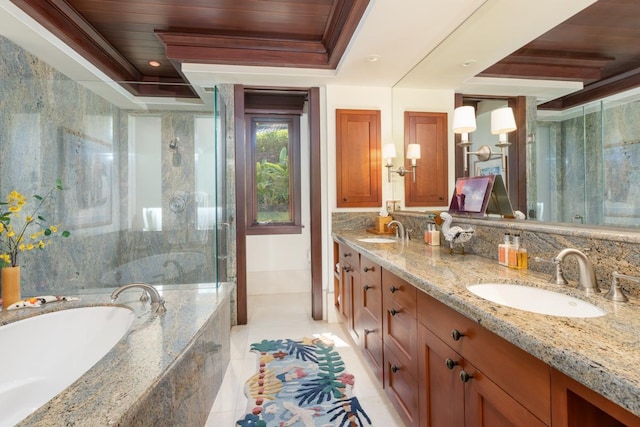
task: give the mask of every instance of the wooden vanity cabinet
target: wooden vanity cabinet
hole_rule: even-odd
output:
[[[360,303],[355,327],[360,338],[360,345],[361,349],[380,384],[383,385],[383,326],[382,315],[383,311],[382,304],[382,270],[379,264],[375,263],[366,257],[361,255],[360,262],[360,286],[355,290],[361,294],[357,299]]]
[[[418,387],[418,353],[416,311],[416,298],[417,288],[386,270],[382,271],[383,317],[384,367],[384,385],[386,393],[402,419],[407,426],[419,426]]]
[[[406,426],[442,427],[473,426],[499,427],[503,426],[606,427],[640,426],[640,418],[572,379],[412,285],[346,245],[336,244],[333,260],[339,259],[340,268],[335,275],[339,286],[336,306],[351,335],[360,347],[377,378],[382,381],[385,392]]]
[[[420,326],[420,406],[424,407],[421,416],[421,426],[450,425],[483,426],[543,426],[551,424],[550,411],[550,375],[549,366],[424,293],[418,291],[418,322]],[[464,424],[440,424],[434,420],[457,420],[464,412]],[[447,397],[440,396],[446,389],[451,394]],[[452,403],[447,406],[442,402],[450,399]],[[461,392],[456,380],[464,387]]]
[[[552,399],[552,426],[557,427],[630,427],[640,426],[640,417],[633,414],[555,369],[551,369]]]
[[[358,293],[354,294],[354,289],[359,288],[360,280],[360,254],[346,245],[340,244],[339,247],[340,273],[340,298],[339,311],[343,321],[355,340],[359,343],[359,338],[355,331],[355,320],[358,310],[358,302],[353,300],[358,299]]]

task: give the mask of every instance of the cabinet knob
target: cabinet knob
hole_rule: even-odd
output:
[[[395,316],[400,312],[395,309],[393,308],[389,311],[392,316]]]
[[[460,380],[464,383],[468,382],[469,380],[473,378],[473,375],[468,373],[464,370],[460,372]]]
[[[346,266],[344,266],[343,269],[343,271],[348,272],[352,271],[350,267]]]
[[[458,341],[465,335],[456,329],[453,329],[451,333],[453,340]]]
[[[349,257],[353,254],[350,253],[343,253],[343,257]]]
[[[375,332],[375,330],[365,329],[364,330],[364,334],[367,335],[371,334],[371,333]]]
[[[391,366],[391,370],[394,374],[395,373],[400,369],[398,366],[394,365]]]
[[[458,362],[453,360],[449,358],[447,358],[445,362],[446,365],[448,369],[453,370],[458,364]]]
[[[349,201],[348,200],[348,197],[344,197],[343,200],[345,202]]]
[[[370,285],[364,285],[363,287],[364,291],[367,291],[372,288]]]
[[[367,267],[365,266],[363,270],[365,273],[371,271],[375,271],[375,267]]]
[[[390,292],[393,293],[394,293],[400,289],[394,286],[391,286],[390,288]]]

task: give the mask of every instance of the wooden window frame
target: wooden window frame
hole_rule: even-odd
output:
[[[300,115],[291,114],[246,114],[245,117],[247,141],[246,152],[247,163],[246,168],[247,172],[247,191],[251,196],[247,201],[247,212],[248,216],[247,235],[302,234],[301,209],[301,187],[300,130]],[[254,128],[257,121],[289,122],[289,141],[288,146],[289,168],[289,212],[293,222],[283,223],[257,223],[257,210],[256,165],[256,142]]]

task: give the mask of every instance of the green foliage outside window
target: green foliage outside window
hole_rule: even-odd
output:
[[[259,222],[291,222],[289,207],[289,182],[288,129],[265,129],[265,131],[256,133],[256,184]]]

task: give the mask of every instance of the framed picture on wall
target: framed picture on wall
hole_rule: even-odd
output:
[[[61,206],[63,222],[64,226],[70,228],[82,228],[108,225],[112,223],[112,210],[113,202],[112,197],[113,149],[110,143],[93,138],[71,129],[62,128],[62,151],[63,163],[62,180],[64,188]]]

